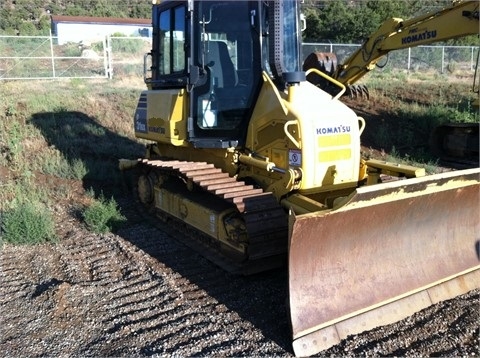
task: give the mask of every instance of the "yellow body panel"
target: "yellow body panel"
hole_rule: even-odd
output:
[[[155,187],[155,204],[157,208],[165,211],[204,233],[222,242],[223,244],[231,246],[236,250],[245,251],[245,247],[241,245],[235,245],[230,241],[223,222],[223,218],[234,210],[232,209],[219,211],[200,204],[179,194],[157,187]]]
[[[302,82],[288,88],[288,93],[280,93],[268,77],[264,74],[264,84],[252,116],[247,137],[247,146],[260,156],[270,161],[283,171],[295,170],[302,175],[294,187],[307,194],[332,190],[338,186],[355,188],[358,182],[360,162],[360,129],[358,118],[353,111],[340,102],[308,82]],[[280,174],[276,172],[261,171],[248,167],[242,169],[241,176],[252,176],[266,187],[274,188],[278,196],[294,189],[292,188],[280,188],[278,184]]]
[[[187,130],[188,96],[185,89],[171,89],[167,90],[151,90],[143,92],[135,115],[135,133],[136,137],[159,142],[168,143],[177,146],[183,146],[187,145]]]

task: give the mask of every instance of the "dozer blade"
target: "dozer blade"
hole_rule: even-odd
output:
[[[345,205],[326,213],[318,212],[295,216],[290,213],[289,262],[289,299],[294,351],[297,356],[308,356],[326,349],[338,343],[349,335],[398,321],[430,305],[467,292],[480,286],[479,244],[480,236],[480,219],[479,198],[480,168],[472,169],[392,182],[359,188],[349,197]]]

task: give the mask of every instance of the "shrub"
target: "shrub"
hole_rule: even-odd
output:
[[[134,38],[117,38],[113,37],[111,45],[113,53],[119,53],[138,54],[144,47],[144,39],[138,37]]]
[[[56,240],[54,224],[54,220],[51,214],[43,205],[29,202],[24,202],[0,214],[0,235],[2,242],[6,242],[14,244],[33,244]]]
[[[119,212],[116,201],[112,197],[110,200],[106,200],[103,195],[102,195],[83,211],[83,219],[89,230],[90,230],[96,233],[103,233],[113,231],[127,219]]]
[[[61,178],[82,180],[88,173],[88,170],[84,162],[80,159],[75,158],[70,161],[66,158],[59,152],[55,150],[46,151],[41,155],[39,155],[40,169],[43,173],[47,174],[54,175]]]

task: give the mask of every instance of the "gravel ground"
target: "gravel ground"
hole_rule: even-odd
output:
[[[226,273],[156,228],[143,224],[140,219],[132,222],[116,234],[94,235],[73,221],[65,231],[65,237],[56,245],[43,245],[32,247],[4,246],[0,253],[0,312],[1,316],[0,337],[0,355],[6,357],[52,356],[195,356],[293,356],[286,310],[287,275],[285,270],[277,270],[251,277],[237,277]],[[479,289],[461,297],[435,305],[400,322],[348,338],[320,355],[326,356],[479,356]]]

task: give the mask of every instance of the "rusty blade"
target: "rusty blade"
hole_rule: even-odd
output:
[[[464,293],[480,286],[480,269],[478,253],[480,239],[479,208],[480,168],[466,170],[360,188],[350,196],[348,203],[335,210],[290,217],[289,238],[289,302],[295,354],[301,356],[312,355],[330,347],[349,335],[397,321],[432,304]]]

